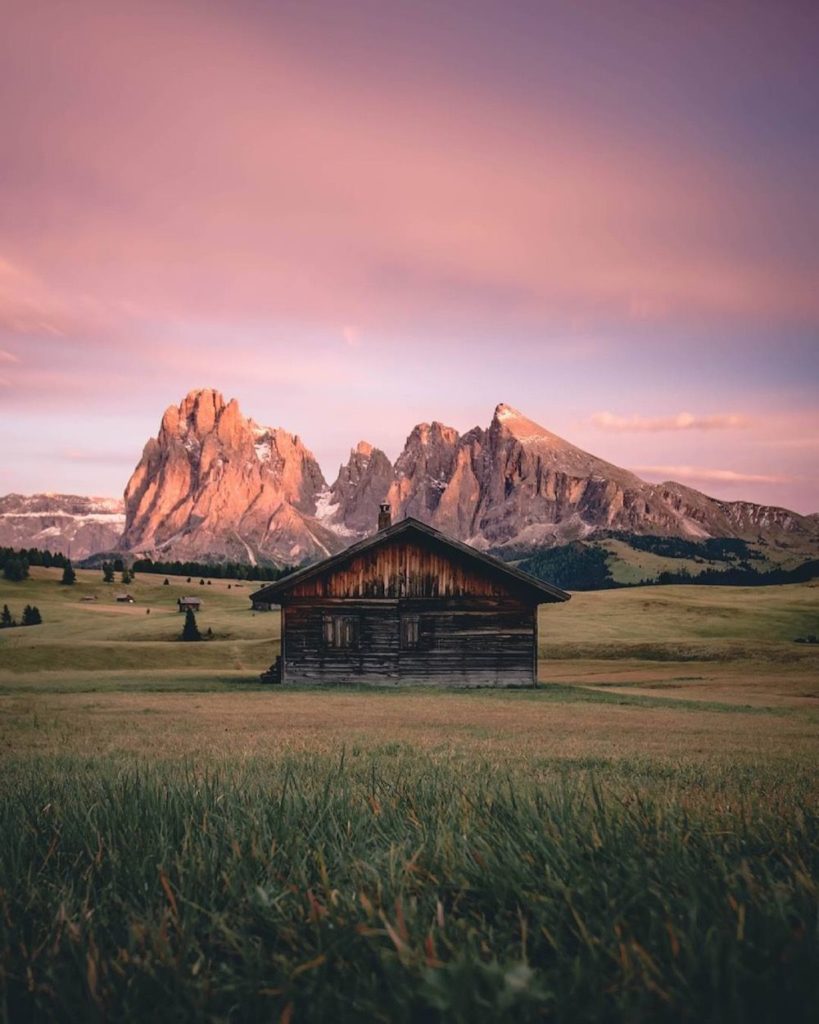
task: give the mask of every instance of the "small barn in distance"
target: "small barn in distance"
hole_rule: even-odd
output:
[[[184,596],[177,599],[178,610],[180,613],[185,612],[189,609],[193,611],[198,612],[201,608],[201,601],[199,598],[191,596]]]
[[[543,603],[567,601],[569,594],[453,539],[410,517],[390,526],[388,508],[382,511],[379,532],[337,554],[271,584],[251,595],[251,601],[281,605],[281,652],[277,676],[282,683],[412,683],[473,686],[535,686],[537,675],[538,606]]]

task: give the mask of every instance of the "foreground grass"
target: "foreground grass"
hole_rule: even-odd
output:
[[[258,673],[277,651],[279,616],[250,613],[246,589],[206,583],[200,625],[215,635],[207,644],[179,644],[175,600],[188,584],[141,577],[133,588],[138,605],[119,607],[97,574],[80,573],[76,588],[62,588],[48,569],[23,584],[0,583],[0,602],[39,604],[46,624],[0,633],[0,1021],[202,1021],[813,1020],[818,999],[819,650],[793,642],[818,627],[819,587],[735,588],[668,587],[575,596],[570,604],[541,610],[541,688],[536,691],[293,690],[258,686]]]
[[[317,756],[154,764],[125,759],[46,758],[7,763],[0,787],[0,1006],[5,1020],[246,1020],[691,1020],[812,1019],[818,999],[819,820],[813,772],[794,768],[673,766],[627,761],[590,774],[578,763],[542,763],[536,771],[497,768],[388,748]]]

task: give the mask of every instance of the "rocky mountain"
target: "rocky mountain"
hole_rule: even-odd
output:
[[[463,435],[439,422],[415,426],[396,462],[390,486],[384,457],[379,460],[376,487],[370,478],[360,507],[357,488],[349,486],[349,478],[364,479],[351,471],[352,459],[331,489],[331,501],[324,509],[328,527],[344,525],[351,534],[364,535],[372,529],[378,500],[390,501],[395,519],[414,516],[451,535],[479,547],[491,549],[507,557],[608,531],[701,539],[709,537],[733,537],[786,547],[801,548],[819,544],[819,521],[776,507],[717,500],[677,483],[652,484],[571,444],[507,405],[500,404],[486,430],[477,427]]]
[[[19,548],[37,548],[67,555],[77,562],[93,553],[112,550],[116,548],[125,523],[124,504],[120,499],[102,498],[55,494],[37,494],[29,496],[10,494],[0,498],[0,546]]]
[[[342,537],[362,537],[371,532],[377,520],[379,503],[384,502],[394,479],[393,467],[385,453],[363,440],[351,451],[348,463],[340,468],[335,484],[317,497],[317,516],[326,527]]]
[[[128,553],[184,560],[213,558],[256,563],[260,560],[291,565],[322,557],[344,545],[315,518],[317,497],[328,488],[315,458],[298,437],[282,429],[262,426],[243,416],[235,399],[226,404],[220,392],[204,389],[191,392],[178,407],[170,406],[163,416],[157,437],[149,440],[125,491],[125,528],[119,546]]]
[[[126,488],[124,507],[95,499],[9,496],[0,500],[0,544],[68,549],[78,558],[114,547],[120,527],[119,550],[135,555],[204,561],[210,559],[297,565],[332,553],[375,530],[379,503],[389,502],[395,520],[411,515],[465,542],[513,559],[557,545],[611,533],[669,536],[691,539],[740,538],[772,554],[818,556],[819,518],[743,501],[723,502],[675,482],[652,484],[571,444],[505,404],[497,407],[488,428],[476,427],[464,434],[437,421],[414,427],[394,465],[383,451],[362,440],[329,487],[315,459],[298,437],[244,418],[235,399],[227,403],[216,390],[197,390],[164,413],[157,437],[150,439]]]

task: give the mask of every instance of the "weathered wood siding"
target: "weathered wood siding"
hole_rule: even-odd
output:
[[[283,608],[283,682],[361,683],[414,683],[474,686],[528,686],[534,683],[536,632],[536,608],[511,598],[421,599],[351,599],[295,596]],[[340,649],[327,644],[324,625],[326,614],[356,615],[358,641],[354,649]],[[402,616],[417,616],[418,646],[407,648],[401,644]]]
[[[397,538],[351,560],[345,565],[294,587],[290,594],[291,599],[323,597],[352,599],[373,598],[399,599],[404,598],[509,597],[509,587],[489,572],[422,543]]]

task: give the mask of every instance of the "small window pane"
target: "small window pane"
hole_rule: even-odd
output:
[[[358,617],[346,615],[324,615],[323,631],[325,645],[329,647],[344,649],[354,648],[357,644],[358,638]]]
[[[419,646],[419,616],[415,615],[406,615],[401,617],[401,646],[406,649],[415,648]]]

